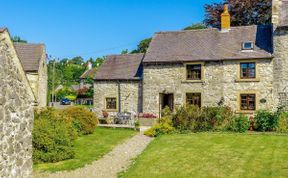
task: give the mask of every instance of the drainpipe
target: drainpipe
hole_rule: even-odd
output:
[[[118,87],[118,111],[120,114],[121,110],[121,90],[120,81],[119,80],[117,81]]]

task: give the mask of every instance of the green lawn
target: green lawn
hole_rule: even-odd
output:
[[[200,134],[166,135],[155,139],[139,157],[135,160],[135,164],[125,173],[120,174],[120,177],[129,178],[168,178],[209,177],[253,177],[265,178],[278,177],[288,177],[288,135],[284,136],[271,135],[249,134],[210,133],[198,133]]]
[[[104,155],[110,151],[118,144],[122,143],[126,139],[134,135],[136,132],[132,130],[124,129],[118,129],[100,128],[96,128],[96,130],[93,134],[85,136],[80,137],[76,140],[74,145],[76,154],[74,159],[63,161],[57,163],[53,163],[37,164],[33,166],[36,171],[53,171],[51,172],[66,170],[70,170],[78,168],[90,163],[100,158]]]

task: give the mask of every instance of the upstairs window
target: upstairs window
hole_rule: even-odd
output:
[[[242,50],[253,50],[254,49],[254,45],[253,42],[243,42],[242,45]]]
[[[241,79],[255,79],[256,77],[256,66],[255,62],[252,62],[248,63],[240,63],[240,73]]]
[[[117,99],[114,97],[110,97],[106,98],[106,109],[109,110],[116,110],[117,108]]]
[[[201,80],[202,76],[202,68],[201,64],[196,64],[194,65],[188,65],[186,66],[187,74],[187,80]]]
[[[186,96],[186,104],[189,105],[195,105],[201,107],[201,93],[187,93]]]
[[[240,95],[241,101],[240,106],[242,107],[239,109],[244,110],[256,110],[256,95],[254,94],[242,94]]]

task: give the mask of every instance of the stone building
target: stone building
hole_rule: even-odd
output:
[[[48,80],[47,67],[46,54],[45,45],[43,44],[34,44],[18,43],[14,43],[15,48],[18,55],[20,59],[27,77],[34,94],[36,98],[38,103],[38,107],[43,107],[47,106],[47,94],[48,88],[47,90],[48,84],[47,85]]]
[[[33,109],[35,102],[35,98],[24,71],[16,52],[7,29],[0,29],[0,139],[0,177],[27,177],[31,176],[32,170],[32,131],[34,114]]]
[[[113,115],[114,115],[118,112],[128,111],[136,114],[137,113],[142,112],[142,67],[141,63],[143,58],[143,54],[127,54],[123,55],[117,55],[107,56],[106,60],[101,66],[96,74],[95,78],[94,87],[94,104],[97,115],[101,116],[103,111],[105,111]]]
[[[139,111],[160,115],[162,109],[167,106],[172,110],[179,106],[187,104],[191,104],[201,106],[217,106],[221,105],[230,106],[237,113],[253,114],[260,109],[276,110],[279,105],[288,105],[288,24],[287,22],[288,0],[275,0],[273,3],[273,24],[257,26],[258,25],[234,27],[230,27],[230,17],[228,5],[224,5],[224,11],[221,16],[221,28],[212,28],[208,29],[170,32],[160,32],[155,34],[150,44],[149,48],[142,61],[143,72],[140,76],[143,84],[140,89],[143,96],[139,97],[142,101],[130,100],[129,106],[136,106],[140,102],[142,107]],[[103,90],[98,89],[99,85],[96,80],[95,85],[95,92],[109,98],[112,88],[108,87]],[[114,63],[107,63],[101,70],[105,70],[106,73],[112,72]],[[103,109],[103,105],[96,103],[94,106],[99,110]],[[123,66],[122,72],[125,73],[129,70],[129,66]],[[102,85],[108,85],[107,81],[102,81]]]

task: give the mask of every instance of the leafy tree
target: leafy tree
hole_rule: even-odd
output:
[[[126,50],[122,50],[121,54],[128,54],[128,52],[129,54],[128,49],[124,49]]]
[[[192,24],[192,25],[185,28],[182,30],[195,30],[202,29],[206,29],[207,27],[205,24],[201,23],[195,23],[197,24]]]
[[[230,5],[231,25],[234,26],[257,25],[266,24],[270,24],[271,22],[272,10],[272,1],[270,0],[224,0],[224,4],[226,3]],[[211,4],[206,4],[205,7],[205,17],[204,24],[207,26],[212,27],[219,28],[221,23],[221,14],[223,11],[223,3],[215,3]]]
[[[27,43],[27,41],[22,39],[18,36],[14,36],[12,39],[13,42],[23,43]]]
[[[152,38],[149,38],[145,39],[141,41],[140,42],[137,47],[137,49],[136,49],[131,52],[132,54],[137,53],[146,53],[146,52],[149,47],[149,45],[152,40]]]

